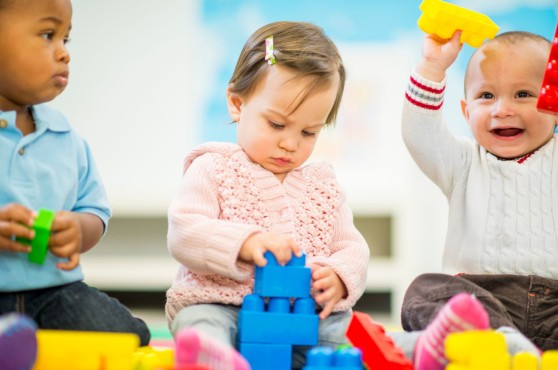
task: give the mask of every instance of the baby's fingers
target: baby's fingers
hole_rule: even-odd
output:
[[[267,264],[267,260],[265,258],[263,254],[264,251],[263,250],[259,248],[255,248],[253,251],[252,259],[253,259],[255,265],[260,266],[258,267],[263,267]]]
[[[31,247],[30,246],[18,243],[17,242],[10,239],[2,238],[0,236],[0,250],[5,250],[15,252],[29,253],[31,251]]]
[[[61,262],[57,264],[57,268],[61,269],[62,270],[72,270],[76,268],[78,266],[80,258],[79,253],[75,253],[68,257],[68,261],[64,262]]]

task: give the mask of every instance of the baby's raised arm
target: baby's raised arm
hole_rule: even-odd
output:
[[[461,31],[456,31],[450,40],[443,39],[435,35],[429,35],[425,36],[422,49],[422,57],[416,67],[416,72],[422,77],[435,82],[441,82],[445,77],[446,71],[453,63],[456,59],[462,47],[460,40]]]

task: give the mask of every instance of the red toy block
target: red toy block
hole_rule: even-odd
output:
[[[558,113],[558,39],[558,25],[553,39],[549,57],[539,96],[537,103],[537,108],[542,112],[555,114]]]
[[[382,325],[373,321],[371,317],[367,314],[355,311],[347,330],[346,335],[352,345],[360,349],[363,355],[363,362],[367,365],[369,369],[394,370],[413,370],[412,361],[405,357],[401,349],[395,345],[392,339],[386,335]]]

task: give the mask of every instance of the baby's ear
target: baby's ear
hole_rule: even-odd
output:
[[[467,104],[466,100],[463,99],[460,101],[462,113],[464,117],[468,122],[469,119],[469,113],[467,108]]]
[[[228,87],[227,90],[227,105],[230,117],[234,122],[238,122],[240,118],[240,116],[242,105],[242,100],[240,96],[238,94],[231,91],[230,87]]]

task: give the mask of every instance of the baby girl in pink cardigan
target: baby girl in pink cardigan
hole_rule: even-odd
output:
[[[282,265],[304,252],[312,272],[312,292],[319,309],[320,320],[319,337],[320,345],[336,346],[346,342],[345,333],[352,307],[364,291],[369,258],[369,247],[354,225],[351,212],[331,166],[325,163],[305,164],[313,150],[321,129],[334,122],[343,92],[345,80],[345,70],[337,48],[318,26],[300,22],[275,22],[262,27],[251,36],[241,53],[227,91],[227,102],[230,115],[238,130],[238,143],[208,143],[197,147],[186,157],[183,177],[178,193],[169,207],[168,247],[171,254],[181,265],[173,285],[167,292],[166,310],[170,328],[175,335],[180,331],[189,330],[193,358],[205,356],[214,357],[215,368],[247,369],[248,365],[234,349],[238,312],[244,296],[253,292],[254,265],[265,266],[264,252],[271,251]],[[293,367],[303,367],[305,355],[304,350],[294,348]]]

